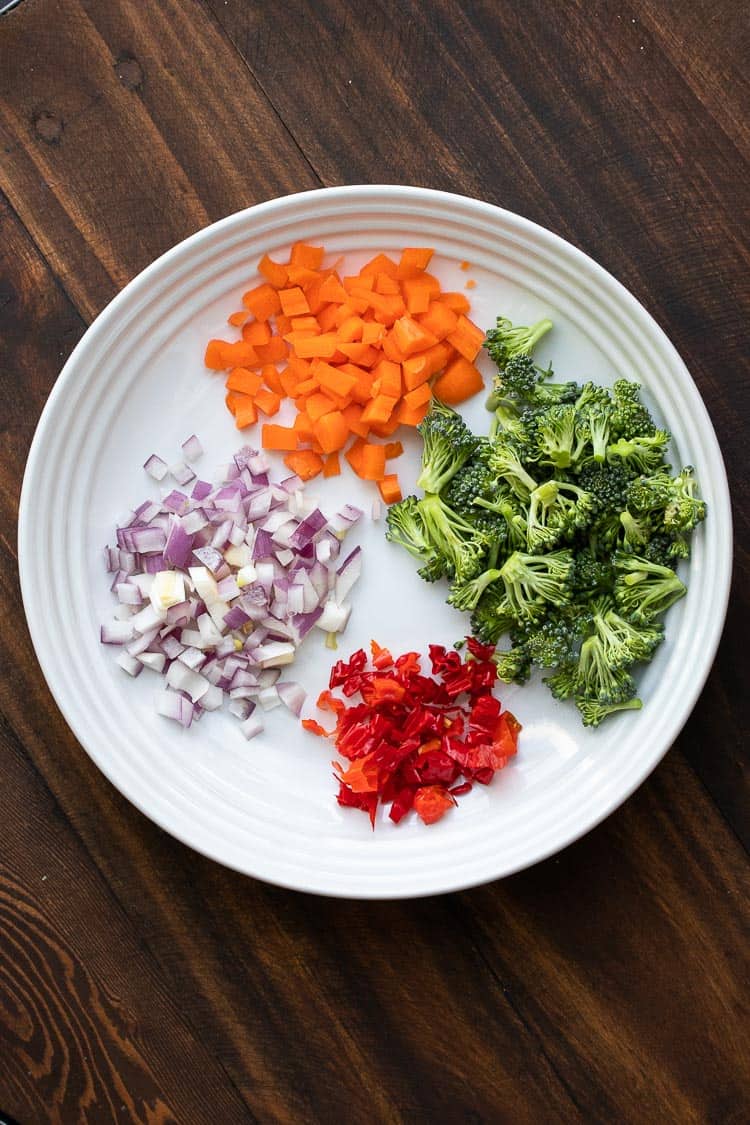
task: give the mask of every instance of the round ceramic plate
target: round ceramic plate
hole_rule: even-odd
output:
[[[25,610],[43,673],[66,719],[91,758],[126,797],[164,829],[204,854],[249,875],[305,891],[364,898],[425,895],[462,888],[512,873],[552,854],[592,828],[631,794],[657,764],[687,719],[710,669],[725,616],[731,565],[731,526],[727,482],[715,434],[695,384],[663,332],[630,294],[591,259],[556,236],[515,215],[469,198],[414,188],[364,186],[313,191],[264,203],[216,223],[169,251],[127,286],[87,331],[58,379],[40,421],[27,465],[20,510],[20,566]],[[200,469],[207,476],[255,432],[237,433],[224,406],[223,378],[206,373],[201,359],[208,338],[229,333],[225,320],[257,278],[255,266],[264,252],[281,258],[298,238],[325,246],[331,261],[344,254],[346,272],[353,272],[372,254],[418,244],[436,248],[432,267],[446,289],[460,289],[473,277],[471,317],[486,328],[500,312],[523,324],[549,314],[555,326],[538,354],[543,362],[553,358],[557,377],[610,382],[622,376],[642,381],[649,404],[674,435],[674,462],[694,464],[710,516],[694,537],[688,596],[668,613],[667,640],[639,680],[643,711],[614,716],[595,731],[584,729],[573,706],[556,703],[539,681],[501,692],[524,726],[518,757],[485,788],[477,785],[439,824],[427,828],[411,817],[396,828],[383,816],[372,832],[366,815],[336,805],[330,745],[304,732],[283,707],[267,714],[265,732],[248,744],[229,713],[209,714],[187,731],[154,713],[153,698],[161,680],[148,670],[134,682],[114,664],[114,649],[99,644],[99,626],[115,610],[101,556],[121,515],[160,490],[140,468],[150,452],[177,461],[180,442],[196,431],[206,450]],[[376,639],[396,652],[455,642],[468,619],[445,604],[446,589],[421,583],[410,557],[385,541],[383,523],[367,521],[351,535],[364,549],[364,570],[340,656]],[[315,629],[302,648],[293,672],[314,699],[327,680],[332,655]],[[373,490],[349,474],[308,486],[331,514],[345,500],[371,510]],[[398,467],[407,491],[417,476],[418,450],[415,438]],[[488,425],[482,401],[475,401],[464,412],[479,432]]]

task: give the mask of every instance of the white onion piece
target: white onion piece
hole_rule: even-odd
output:
[[[200,441],[196,435],[193,434],[182,443],[181,448],[186,461],[193,462],[197,460],[202,456],[204,451]]]
[[[190,726],[194,716],[195,710],[192,703],[179,693],[166,690],[157,694],[156,701],[156,709],[158,714],[176,721],[186,728]]]
[[[258,702],[263,710],[268,711],[280,705],[281,701],[276,686],[270,686],[261,689],[257,696]]]
[[[163,671],[167,659],[163,653],[143,652],[136,659],[143,665],[159,673]]]
[[[144,464],[143,468],[155,481],[161,481],[166,475],[168,471],[168,464],[155,454],[152,454]]]
[[[307,694],[304,689],[300,684],[293,681],[286,681],[279,684],[276,690],[281,700],[290,711],[298,717],[300,716]]]
[[[115,621],[101,626],[100,637],[101,643],[115,645],[124,645],[135,638],[136,630],[133,623],[134,619],[132,618],[127,621]]]
[[[115,662],[129,675],[135,678],[140,674],[143,669],[143,664],[137,658],[130,655],[124,648],[118,655]]]
[[[194,704],[199,701],[206,693],[211,685],[207,679],[198,673],[193,671],[180,661],[175,661],[170,664],[166,674],[167,684],[176,690],[187,692]]]
[[[265,727],[259,716],[253,714],[240,723],[240,729],[245,738],[249,740],[261,733]]]
[[[332,600],[326,603],[323,609],[323,613],[316,623],[318,628],[328,633],[337,633],[344,630],[351,614],[351,605],[340,605]]]

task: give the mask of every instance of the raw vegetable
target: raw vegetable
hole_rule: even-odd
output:
[[[314,455],[303,460],[307,480],[328,468],[326,457],[342,452],[357,476],[376,482],[385,503],[394,503],[401,495],[397,476],[384,463],[400,455],[400,442],[385,447],[373,438],[387,438],[401,425],[416,426],[424,419],[434,392],[447,403],[458,404],[483,389],[483,380],[474,363],[484,340],[484,333],[466,317],[470,305],[462,294],[443,292],[437,279],[426,271],[434,251],[428,248],[405,248],[397,261],[381,253],[365,264],[356,276],[342,276],[336,268],[323,268],[324,249],[297,242],[287,263],[276,263],[265,254],[257,267],[265,281],[243,295],[244,310],[231,314],[229,323],[241,330],[241,341],[209,340],[204,356],[208,369],[228,372],[226,403],[240,429],[256,423],[259,415],[274,417],[284,397],[294,400],[298,415],[291,427],[263,426],[263,448]]]
[[[348,661],[338,661],[331,671],[329,688],[318,697],[317,708],[335,715],[335,729],[328,731],[314,719],[302,719],[304,728],[320,737],[330,737],[347,764],[333,763],[339,784],[338,804],[367,811],[374,829],[378,804],[390,805],[389,818],[396,824],[413,808],[426,825],[437,822],[475,782],[487,785],[516,753],[520,725],[491,692],[498,673],[492,658],[494,646],[484,646],[469,637],[467,659],[436,644],[428,647],[432,677],[422,674],[420,654],[412,651],[394,659],[389,651],[372,641],[370,667],[364,650],[357,650]],[[340,688],[343,700],[332,693]]]
[[[517,327],[500,317],[486,337],[486,347],[499,367],[487,405],[493,414],[489,437],[474,438],[457,414],[436,400],[419,428],[424,440],[420,484],[428,492],[422,499],[411,495],[389,508],[387,537],[407,549],[420,563],[420,575],[430,582],[445,576],[450,581],[449,604],[471,613],[472,632],[482,642],[494,645],[507,633],[511,644],[494,655],[500,680],[523,683],[534,665],[547,671],[545,680],[556,699],[574,698],[585,725],[595,726],[613,712],[641,708],[632,674],[635,665],[650,660],[665,634],[659,617],[687,591],[673,566],[689,556],[689,535],[707,513],[690,466],[673,475],[666,459],[670,434],[658,428],[641,400],[638,384],[619,378],[611,389],[591,383],[553,383],[532,357],[535,346],[552,326],[548,319],[530,327]]]
[[[348,504],[329,521],[303,491],[312,451],[293,454],[298,472],[277,483],[270,483],[267,455],[243,446],[215,484],[197,480],[189,493],[173,489],[159,501],[145,500],[116,532],[116,545],[105,549],[105,562],[118,603],[115,620],[101,626],[101,643],[121,647],[117,662],[131,677],[148,668],[163,676],[165,687],[157,699],[157,711],[186,727],[227,700],[247,739],[264,729],[256,707],[266,711],[281,703],[298,716],[304,703],[305,689],[292,682],[278,682],[281,668],[293,662],[297,648],[314,626],[333,636],[345,628],[351,611],[348,597],[361,572],[362,554],[359,546],[341,559],[342,540],[363,514]],[[193,460],[203,452],[195,434],[183,444],[183,452]],[[154,456],[145,465],[151,467],[167,464]]]

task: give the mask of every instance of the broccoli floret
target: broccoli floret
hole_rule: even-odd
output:
[[[598,464],[593,462],[583,465],[577,477],[578,483],[592,498],[594,512],[613,511],[620,512],[625,506],[631,477],[620,460],[606,464]]]
[[[591,406],[611,406],[610,390],[606,387],[589,381],[579,388],[579,393],[576,399],[575,404],[577,410],[581,411]]]
[[[664,511],[664,525],[667,530],[676,532],[692,530],[700,522],[706,518],[706,505],[696,494],[697,484],[692,466],[686,466],[671,482],[671,495]]]
[[[672,498],[673,494],[673,479],[667,471],[663,470],[654,474],[645,476],[641,475],[630,482],[627,493],[627,506],[636,512],[650,513],[664,510]]]
[[[596,727],[608,716],[617,712],[631,710],[640,710],[643,702],[638,698],[633,698],[623,702],[605,704],[595,700],[581,698],[576,700],[576,705],[582,717],[583,725]]]
[[[605,704],[622,703],[634,697],[636,693],[635,683],[623,666],[614,666],[608,658],[608,650],[599,633],[595,633],[582,642],[578,660],[575,697]]]
[[[610,404],[592,403],[582,410],[578,408],[577,436],[579,440],[591,446],[593,459],[596,463],[603,464],[606,460],[608,443],[610,439],[611,429],[612,408]]]
[[[438,554],[434,554],[419,568],[417,572],[424,581],[431,583],[435,582],[448,575],[448,570],[446,564],[446,560]]]
[[[581,617],[559,613],[547,617],[544,621],[527,629],[524,636],[524,646],[534,664],[544,668],[554,668],[568,663],[573,659],[574,653],[581,636]]]
[[[516,551],[506,560],[500,572],[511,610],[518,620],[529,619],[538,619],[543,615],[546,602],[558,606],[570,601],[572,589],[573,558],[570,550],[558,550],[538,556]]]
[[[590,520],[593,508],[592,498],[585,490],[570,482],[552,479],[531,492],[528,519],[528,544],[531,552],[547,549],[562,538],[571,537],[577,529],[585,527]]]
[[[403,547],[416,558],[424,563],[433,556],[434,550],[428,539],[419,509],[419,502],[416,496],[410,495],[388,507],[386,519],[386,539]]]
[[[665,430],[658,430],[652,435],[641,434],[629,439],[621,438],[607,447],[607,456],[608,460],[621,459],[627,469],[631,471],[633,475],[652,473],[664,464],[664,455],[671,436]]]
[[[515,682],[520,684],[526,681],[529,677],[531,669],[531,660],[524,646],[515,646],[508,650],[497,652],[493,657],[497,670],[497,677],[501,682],[508,683]]]
[[[470,431],[459,414],[448,406],[433,398],[430,410],[417,428],[423,440],[422,469],[416,484],[426,492],[438,493],[445,487],[452,477],[469,459],[477,448],[478,440]]]
[[[568,469],[574,462],[576,453],[580,453],[580,447],[576,448],[576,408],[571,404],[550,407],[538,418],[538,445],[541,458],[544,462],[552,465],[557,469]]]
[[[577,684],[577,663],[572,661],[561,665],[557,669],[552,675],[544,678],[543,682],[547,684],[554,699],[565,700],[574,696]]]
[[[511,628],[515,620],[510,611],[504,587],[498,586],[490,586],[481,597],[471,617],[470,622],[472,634],[483,644],[496,644],[501,636]]]
[[[615,567],[618,572],[614,587],[615,600],[622,613],[636,622],[647,622],[670,607],[686,593],[686,588],[671,568],[650,562],[643,557],[618,553],[615,557]]]
[[[664,637],[663,625],[656,623],[647,623],[635,624],[622,617],[612,606],[600,608],[593,616],[592,621],[594,630],[601,640],[608,660],[614,667],[625,667],[640,661],[649,661]]]
[[[489,455],[489,468],[498,476],[502,477],[510,486],[520,499],[526,501],[531,491],[535,488],[537,483],[525,469],[520,459],[516,447],[507,439],[500,435],[493,443]]]
[[[657,533],[652,536],[647,543],[639,553],[644,558],[651,563],[655,563],[669,568],[674,557],[672,553],[673,539],[665,533]]]
[[[575,382],[571,381],[563,383],[539,383],[529,399],[531,404],[540,408],[545,408],[549,406],[574,403],[580,391],[580,386]]]
[[[614,580],[614,570],[610,556],[602,558],[597,555],[589,548],[581,548],[574,554],[573,592],[593,596],[597,593],[607,590],[611,590]]]
[[[618,379],[612,389],[613,408],[611,426],[613,437],[629,440],[638,435],[652,435],[657,429],[650,414],[640,399],[640,384],[623,379]]]
[[[529,327],[514,326],[508,318],[498,316],[495,328],[489,330],[484,342],[485,347],[501,372],[505,370],[510,361],[519,356],[530,356],[539,340],[552,328],[552,322],[546,318]],[[521,379],[518,393],[512,387],[508,389],[523,398],[529,388],[527,372],[519,370],[515,377]],[[535,380],[540,377],[538,373],[534,376]]]
[[[500,569],[487,569],[481,574],[463,583],[457,583],[452,586],[447,600],[449,604],[460,610],[473,610],[488,587],[500,579]]]
[[[622,528],[621,545],[623,550],[637,552],[642,549],[649,541],[652,531],[651,525],[648,516],[635,517],[626,509],[620,513],[619,519]]]
[[[428,494],[419,501],[417,506],[429,543],[436,553],[445,560],[447,571],[461,583],[479,573],[486,546],[484,540],[469,522],[445,503],[435,494]]]
[[[482,439],[478,444],[473,456],[458,470],[441,492],[442,499],[457,511],[465,512],[477,496],[491,498],[498,488],[497,476],[490,470],[488,462],[490,446],[486,439]]]
[[[480,510],[488,514],[492,513],[503,521],[505,526],[502,545],[509,550],[522,549],[527,546],[528,530],[527,520],[520,508],[518,500],[510,492],[499,492],[496,498],[492,501],[486,500],[480,497],[474,499],[473,504]]]

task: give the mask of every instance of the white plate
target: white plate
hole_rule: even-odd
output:
[[[335,895],[370,898],[422,895],[458,889],[509,874],[552,854],[593,827],[630,795],[659,761],[687,719],[711,667],[725,615],[731,567],[731,520],[726,478],[716,437],[697,389],[668,339],[637,301],[601,267],[558,237],[513,214],[468,198],[415,188],[364,186],[308,192],[265,203],[216,223],[172,249],[128,285],[91,326],[65,366],[41,417],[28,462],[22,493],[19,536],[23,598],[34,644],[50,689],[81,744],[118,789],[156,823],[193,848],[237,870],[287,887]],[[521,323],[549,314],[556,324],[539,355],[553,358],[558,377],[609,381],[621,375],[643,381],[650,404],[673,431],[677,462],[693,462],[710,515],[694,538],[688,596],[669,612],[667,640],[640,680],[643,711],[614,717],[596,731],[585,730],[572,706],[555,703],[540,682],[501,692],[524,726],[518,758],[486,788],[479,786],[437,825],[379,823],[374,834],[364,814],[336,806],[329,745],[304,733],[282,709],[269,714],[266,734],[246,744],[232,716],[210,714],[187,732],[153,713],[156,678],[147,670],[134,682],[113,663],[116,651],[99,645],[99,625],[114,609],[100,555],[119,516],[158,490],[140,468],[151,451],[177,460],[180,441],[196,430],[205,445],[204,476],[243,443],[223,405],[223,378],[206,374],[201,357],[207,338],[227,332],[225,320],[255,277],[255,265],[265,251],[279,257],[299,238],[324,246],[354,269],[375,251],[425,244],[436,247],[435,271],[448,288],[459,289],[473,276],[472,317],[486,328],[500,311]],[[445,589],[422,584],[409,557],[384,541],[382,522],[364,527],[353,536],[365,549],[365,571],[341,648],[344,655],[375,638],[398,652],[456,640],[467,620],[445,604]],[[332,656],[314,629],[294,670],[314,699],[326,680]],[[344,499],[370,507],[373,493],[349,474],[311,486],[331,512]],[[415,441],[399,469],[408,487],[417,473]],[[479,429],[488,421],[478,400],[465,413]],[[463,259],[473,264],[469,276],[458,267]]]

